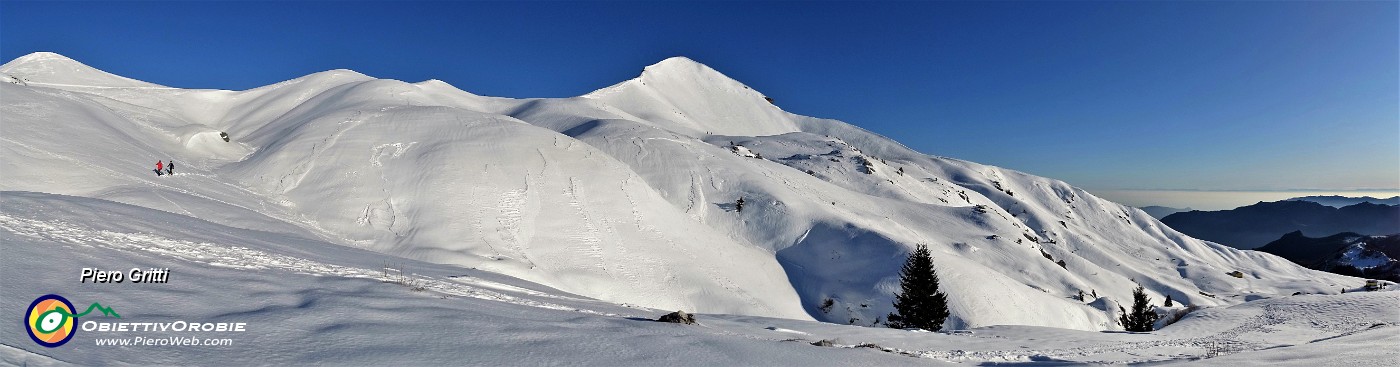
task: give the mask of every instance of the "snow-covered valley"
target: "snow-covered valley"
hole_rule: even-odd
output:
[[[0,83],[0,271],[6,280],[0,309],[17,310],[47,292],[111,306],[132,322],[248,322],[250,330],[225,347],[94,346],[103,333],[80,331],[71,344],[51,349],[33,344],[20,328],[0,328],[0,360],[12,364],[325,364],[620,365],[880,365],[1025,362],[1064,363],[1210,362],[1224,364],[1395,364],[1400,292],[1336,293],[1361,286],[1364,280],[1309,270],[1273,255],[1229,248],[1179,234],[1140,210],[1103,200],[1061,181],[919,152],[849,124],[787,113],[748,86],[686,58],[671,58],[646,68],[639,77],[571,99],[509,99],[474,95],[437,80],[409,84],[337,69],[245,91],[175,89],[115,76],[52,53],[35,53],[0,66],[10,83]],[[953,315],[939,333],[868,327],[890,312],[903,257],[919,243],[929,246]],[[1167,297],[1201,309],[1152,333],[1126,333],[1115,323],[1117,310],[1139,283],[1155,301]],[[81,268],[172,268],[170,284],[90,284],[76,280]],[[675,309],[698,312],[701,325],[685,326],[647,321]],[[174,175],[158,176],[151,170],[156,160],[177,162]],[[410,281],[395,285],[387,267]]]

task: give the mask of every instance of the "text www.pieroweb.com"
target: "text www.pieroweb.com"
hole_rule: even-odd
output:
[[[124,323],[112,323],[88,321],[81,325],[82,330],[101,333],[106,332],[114,333],[137,332],[178,333],[190,332],[211,333],[232,333],[236,334],[246,332],[247,324],[239,322],[233,323],[205,323],[178,321],[171,323],[150,323],[146,322]],[[185,335],[166,335],[162,336],[136,336],[113,338],[95,338],[96,346],[228,346],[233,344],[233,338],[203,338]]]
[[[205,339],[190,337],[181,337],[175,336],[151,338],[150,337],[139,337],[117,338],[97,338],[95,341],[97,346],[227,346],[233,344],[233,340],[229,338],[213,338]]]

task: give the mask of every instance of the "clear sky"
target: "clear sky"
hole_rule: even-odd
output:
[[[643,66],[680,54],[706,64],[769,95],[786,110],[805,115],[840,119],[896,139],[922,152],[991,164],[1056,178],[1090,189],[1254,190],[1400,189],[1400,2],[1113,2],[683,3],[267,2],[39,3],[0,1],[0,57],[7,61],[34,51],[54,51],[115,74],[175,87],[247,89],[329,69],[346,68],[377,77],[414,81],[439,79],[476,94],[511,97],[559,97],[579,95],[638,75]]]

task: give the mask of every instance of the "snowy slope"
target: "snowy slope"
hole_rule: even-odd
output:
[[[0,241],[6,250],[0,277],[25,281],[5,283],[0,308],[22,311],[33,298],[55,290],[76,303],[99,302],[114,309],[122,318],[87,316],[80,321],[149,323],[190,322],[246,322],[245,333],[132,331],[128,332],[79,331],[69,343],[58,348],[43,348],[29,341],[22,328],[0,327],[0,365],[177,365],[200,364],[263,365],[537,365],[566,363],[576,365],[804,365],[833,364],[928,365],[926,361],[872,351],[816,347],[779,338],[737,338],[732,331],[703,326],[691,327],[647,321],[664,311],[603,302],[485,271],[405,260],[388,260],[381,254],[292,236],[229,227],[177,214],[96,199],[25,192],[0,193]],[[54,264],[76,264],[114,270],[136,267],[170,267],[170,284],[76,284],[76,269],[56,268]],[[172,336],[232,339],[232,345],[212,347],[100,346],[95,341],[106,338],[166,338]],[[383,281],[382,272],[387,262],[422,282],[426,290],[418,291]]]
[[[933,365],[1007,363],[1056,365],[1093,363],[1204,362],[1214,365],[1376,366],[1393,364],[1400,355],[1394,347],[1400,326],[1399,291],[1280,297],[1193,312],[1175,324],[1152,333],[1095,332],[1028,326],[998,326],[934,333],[750,316],[700,314],[697,327],[645,321],[667,311],[600,301],[486,271],[386,257],[379,253],[288,235],[229,227],[183,215],[97,199],[28,192],[0,192],[0,240],[5,249],[0,278],[25,280],[0,285],[0,308],[16,310],[40,294],[57,291],[76,303],[100,302],[121,314],[121,319],[89,315],[81,321],[146,323],[187,322],[246,322],[246,333],[132,331],[128,332],[81,331],[66,345],[53,349],[35,346],[18,327],[0,327],[0,364],[37,366],[119,364],[156,365],[213,364],[252,365],[326,364],[345,365],[525,365],[558,364],[607,366],[712,365]],[[173,273],[170,284],[76,284],[71,266],[97,266],[107,270],[135,267],[169,267]],[[230,338],[231,345],[212,347],[98,346],[97,340],[111,338],[165,338],[174,335],[202,338]],[[405,270],[425,287],[421,292],[383,281],[385,264]],[[832,340],[832,348],[809,345],[817,340]]]
[[[281,94],[281,88],[305,88],[318,94],[295,93],[307,100],[275,100],[260,107],[284,111],[252,131],[239,131],[237,123],[214,123],[239,141],[203,140],[192,147],[179,144],[176,123],[140,124],[143,120],[165,120],[159,111],[137,109],[143,101],[125,94],[123,103],[109,99],[61,108],[27,110],[7,120],[7,137],[12,125],[18,136],[64,135],[18,144],[19,154],[44,160],[54,155],[70,158],[41,163],[30,159],[7,159],[6,173],[35,180],[6,181],[5,189],[44,191],[101,197],[178,212],[201,207],[190,215],[205,218],[253,207],[342,243],[438,262],[475,266],[516,275],[609,300],[713,312],[736,312],[805,318],[783,273],[772,257],[750,246],[735,243],[659,203],[658,198],[615,161],[592,159],[587,145],[572,146],[551,132],[505,117],[462,109],[401,105],[402,99],[377,97],[402,93],[408,98],[423,98],[417,86],[395,81],[317,75],[276,88],[246,92]],[[50,121],[72,121],[101,125],[77,131],[118,130],[120,141],[136,141],[141,145],[73,144],[72,131],[48,129]],[[144,161],[174,156],[190,176],[156,177],[147,170],[115,171],[111,167],[145,167]],[[67,179],[85,185],[52,185],[54,168],[77,164],[89,169]],[[3,91],[21,101],[43,99],[32,94],[72,92],[21,89]],[[243,148],[237,162],[195,153]],[[213,200],[236,208],[210,207],[180,200],[182,195],[193,201]],[[216,166],[225,176],[221,183],[208,182],[206,172]],[[151,104],[165,104],[184,95],[153,95]],[[98,119],[53,114],[76,110]],[[111,138],[113,133],[92,133],[87,138]],[[597,208],[630,208],[603,211]]]
[[[166,88],[159,85],[123,77],[102,71],[58,54],[49,52],[36,52],[16,59],[4,65],[0,71],[10,77],[31,85],[63,86],[97,88]]]
[[[704,93],[727,85],[732,92],[747,90],[740,84],[701,66],[677,67],[694,62],[677,57],[647,68],[639,78],[585,96],[589,101],[565,100],[531,104],[511,115],[587,142],[628,164],[673,203],[704,222],[776,251],[809,312],[826,321],[868,323],[888,312],[889,296],[895,289],[892,274],[868,269],[896,269],[904,251],[916,243],[928,243],[948,254],[935,262],[957,280],[952,290],[956,327],[1007,323],[1111,329],[1099,311],[1067,298],[1082,291],[1087,294],[1112,294],[1123,300],[1134,278],[1153,289],[1196,304],[1232,303],[1215,297],[1298,288],[1318,290],[1321,283],[1305,284],[1314,278],[1337,283],[1339,278],[1305,272],[1281,259],[1209,245],[1177,233],[1136,210],[1102,200],[1060,182],[957,160],[925,156],[887,139],[843,123],[788,114],[765,102],[759,93]],[[637,120],[634,116],[695,115],[707,110],[731,111],[751,108],[766,110],[749,120],[778,124],[753,126],[769,134],[785,133],[789,122],[803,131],[767,136],[695,135],[697,123],[667,119]],[[603,98],[647,102],[655,95],[707,96],[705,107],[688,110],[665,104],[640,106],[612,103],[596,107],[586,103]],[[655,82],[658,70],[692,74],[668,79],[693,81],[689,84]],[[732,200],[743,196],[754,214],[728,212]],[[699,125],[705,131],[718,135],[732,128],[729,124]],[[1244,283],[1225,274],[1236,269],[1258,276]],[[822,312],[816,308],[828,297],[837,303],[836,312]],[[1040,250],[1068,262],[1065,270],[1044,259]],[[1010,314],[995,306],[1032,311]],[[987,293],[988,286],[1009,291]],[[700,159],[665,159],[679,155]]]
[[[1114,329],[1111,302],[1124,302],[1137,281],[1153,295],[1204,306],[1237,304],[1248,299],[1353,286],[1357,279],[1308,270],[1271,255],[1232,249],[1183,236],[1139,210],[1102,200],[1059,181],[949,158],[929,156],[843,122],[801,116],[782,111],[756,91],[690,59],[672,58],[646,68],[637,78],[575,98],[522,100],[477,96],[438,81],[415,83],[377,79],[346,70],[327,71],[248,91],[182,90],[119,82],[94,69],[68,72],[77,62],[52,54],[35,54],[0,66],[0,72],[30,81],[27,86],[0,82],[0,117],[4,118],[0,189],[92,197],[151,208],[229,226],[337,244],[428,262],[481,269],[597,299],[668,309],[869,324],[888,313],[903,255],[917,244],[929,244],[952,304],[951,329],[1013,324],[1092,330]],[[154,177],[150,165],[161,159],[180,162],[176,177]],[[747,202],[741,213],[733,205],[740,196]]]

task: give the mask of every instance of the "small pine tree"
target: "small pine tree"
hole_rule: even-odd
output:
[[[901,270],[901,293],[896,295],[894,305],[896,312],[886,315],[887,326],[894,328],[918,328],[938,332],[949,315],[946,294],[939,291],[939,281],[932,264],[930,252],[925,245],[919,245],[906,261]]]
[[[1164,302],[1164,307],[1173,307],[1174,303],[1170,295],[1167,295]]]
[[[1134,298],[1133,307],[1131,312],[1125,310],[1120,305],[1120,316],[1119,321],[1125,330],[1135,332],[1145,332],[1153,330],[1153,325],[1159,317],[1150,307],[1150,298],[1146,295],[1143,287],[1139,286],[1133,293]]]
[[[745,202],[743,198],[741,197],[739,198],[738,198],[735,205],[736,211],[737,212],[741,212]]]

